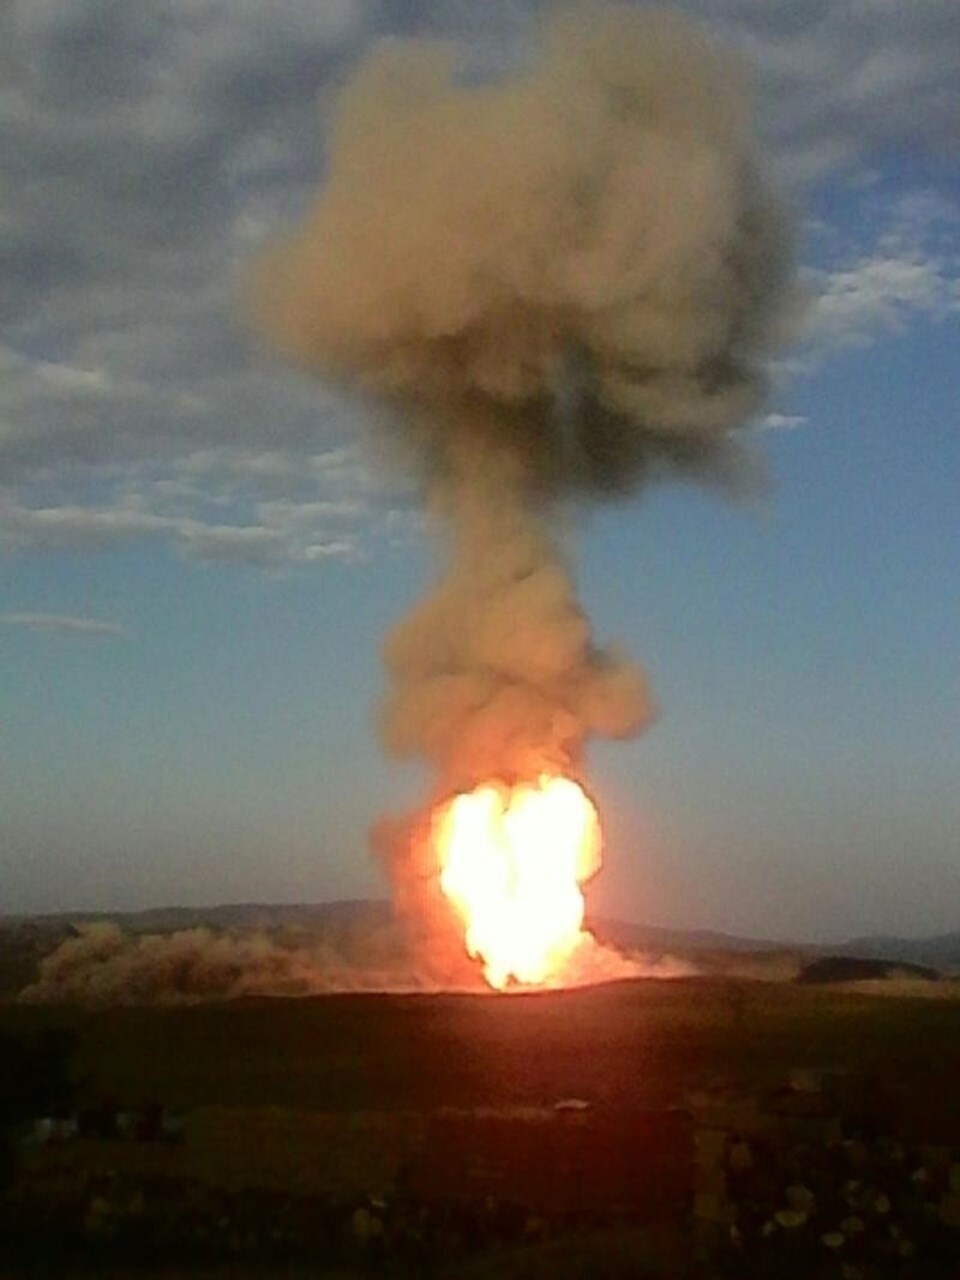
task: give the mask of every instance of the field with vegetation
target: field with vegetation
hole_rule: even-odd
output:
[[[509,1220],[418,1217],[415,1232],[377,1166],[377,1155],[441,1112],[513,1114],[584,1102],[597,1115],[694,1110],[706,1098],[776,1094],[792,1078],[808,1076],[842,1081],[843,1130],[814,1107],[810,1121],[827,1134],[805,1180],[835,1191],[841,1184],[823,1161],[848,1160],[851,1141],[866,1142],[864,1158],[896,1201],[889,1161],[928,1162],[942,1200],[960,1150],[960,1000],[880,997],[824,987],[727,979],[685,978],[666,981],[636,981],[565,992],[507,995],[337,995],[306,999],[257,999],[173,1007],[82,1009],[0,1003],[0,1041],[21,1055],[21,1077],[5,1081],[9,1097],[25,1089],[29,1099],[7,1125],[21,1135],[43,1107],[41,1078],[78,1114],[106,1105],[133,1110],[157,1104],[184,1119],[187,1141],[167,1146],[85,1140],[23,1158],[19,1175],[83,1203],[82,1229],[99,1239],[124,1181],[142,1197],[185,1196],[171,1188],[204,1184],[175,1213],[229,1224],[221,1247],[238,1252],[232,1275],[307,1274],[295,1248],[280,1271],[268,1268],[269,1240],[305,1240],[328,1264],[313,1274],[482,1275],[706,1276],[736,1273],[695,1263],[685,1217],[675,1215],[666,1240],[648,1224],[580,1222],[573,1237],[537,1235],[539,1218]],[[739,1260],[740,1276],[794,1275],[773,1261],[757,1215],[774,1217],[792,1156],[779,1149],[763,1186],[742,1192],[754,1197],[758,1245],[768,1250],[754,1270]],[[799,1271],[803,1277],[949,1276],[943,1269],[913,1270],[900,1258],[899,1270]],[[393,1212],[398,1235],[370,1253],[365,1213],[380,1232]],[[22,1066],[31,1054],[56,1058],[24,1085]],[[212,1276],[223,1259],[208,1241],[202,1262]],[[121,1275],[103,1253],[94,1274]],[[295,1226],[310,1204],[311,1227]],[[256,1231],[239,1232],[241,1221],[260,1223]],[[376,1202],[359,1196],[363,1180]]]
[[[93,1099],[106,1093],[134,1101],[151,1094],[182,1110],[213,1104],[250,1107],[277,1105],[318,1110],[383,1110],[545,1104],[573,1096],[597,1103],[624,1104],[644,1097],[665,1100],[718,1075],[761,1084],[795,1066],[857,1071],[902,1084],[960,1079],[960,1001],[873,996],[798,985],[693,978],[619,983],[574,991],[510,995],[338,995],[307,999],[260,999],[176,1007],[85,1010],[0,1004],[0,1032],[24,1035],[55,1027],[75,1035],[74,1067],[81,1092]],[[936,1091],[937,1107],[953,1107],[955,1089]]]

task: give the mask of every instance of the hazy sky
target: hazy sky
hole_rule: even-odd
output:
[[[337,86],[363,53],[385,34],[453,35],[468,42],[475,71],[495,75],[530,49],[537,4],[500,0],[8,0],[0,16],[0,913],[253,900],[307,901],[386,893],[367,851],[367,830],[380,813],[420,799],[421,778],[381,757],[374,728],[382,632],[414,600],[436,565],[412,495],[385,473],[360,429],[365,410],[271,360],[244,329],[236,296],[256,247],[294,221],[324,171],[326,126]],[[826,938],[868,931],[933,932],[960,927],[960,6],[950,0],[705,0],[684,6],[752,59],[758,79],[761,129],[782,184],[801,213],[802,271],[812,300],[805,335],[783,366],[757,437],[771,464],[770,495],[749,507],[679,484],[578,516],[570,536],[580,590],[600,639],[623,644],[645,664],[662,714],[641,740],[596,748],[589,767],[609,835],[607,865],[590,896],[593,909],[625,918],[779,936]]]

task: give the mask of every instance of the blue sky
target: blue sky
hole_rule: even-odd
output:
[[[477,69],[496,72],[524,52],[540,5],[279,0],[272,6],[187,0],[17,0],[0,18],[0,913],[253,900],[321,900],[386,892],[367,851],[367,830],[381,813],[419,800],[423,778],[381,757],[375,730],[381,636],[428,582],[437,558],[402,479],[386,474],[360,406],[270,360],[243,327],[236,295],[255,249],[295,218],[321,174],[332,93],[350,66],[384,34],[443,34],[467,40]],[[953,0],[729,0],[686,7],[754,62],[761,130],[782,185],[799,212],[802,272],[811,301],[804,332],[777,371],[767,414],[751,428],[772,474],[768,494],[745,506],[678,484],[575,517],[570,533],[579,587],[600,639],[624,645],[646,666],[661,718],[637,742],[598,746],[589,766],[608,830],[607,864],[590,897],[594,909],[632,919],[777,936],[828,938],[863,932],[931,933],[960,926],[960,615],[958,505],[960,494],[960,11]]]

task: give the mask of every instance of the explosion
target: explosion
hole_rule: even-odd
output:
[[[578,784],[569,778],[543,776],[534,783],[509,787],[491,784],[457,795],[434,814],[431,832],[440,868],[440,887],[463,917],[468,954],[481,958],[487,983],[502,990],[511,978],[523,984],[541,984],[556,976],[583,940],[584,898],[579,886],[600,870],[601,834],[597,810]]]
[[[445,536],[450,558],[432,594],[397,625],[383,647],[389,685],[380,715],[383,740],[393,755],[425,758],[435,769],[435,789],[425,812],[379,839],[398,907],[433,964],[455,922],[459,940],[494,986],[555,981],[584,945],[582,883],[599,868],[597,812],[576,783],[590,737],[632,737],[651,720],[655,706],[638,665],[594,641],[561,545],[561,520],[575,500],[625,494],[662,475],[680,475],[742,492],[756,473],[735,434],[763,402],[766,362],[782,340],[793,307],[790,231],[762,175],[752,130],[750,96],[741,62],[681,17],[630,5],[593,3],[550,11],[532,64],[492,84],[460,73],[457,49],[439,41],[389,41],[361,63],[339,97],[324,186],[299,229],[264,255],[256,281],[259,322],[289,357],[379,403],[377,419],[422,478],[430,512]]]

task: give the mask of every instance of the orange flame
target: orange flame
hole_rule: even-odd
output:
[[[582,929],[585,902],[579,886],[600,870],[602,841],[596,807],[576,782],[563,776],[541,776],[537,782],[512,786],[489,784],[451,798],[434,817],[432,832],[441,867],[440,886],[465,921],[465,944],[470,955],[482,959],[486,981],[495,989],[503,989],[511,980],[533,986],[559,979],[566,963],[589,934]]]

